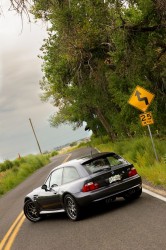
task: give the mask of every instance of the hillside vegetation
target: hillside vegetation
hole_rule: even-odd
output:
[[[22,157],[13,161],[7,160],[3,163],[0,164],[0,196],[4,194],[15,187],[20,183],[23,181],[30,175],[38,169],[44,166],[49,163],[49,159],[50,155],[28,155],[30,156]]]

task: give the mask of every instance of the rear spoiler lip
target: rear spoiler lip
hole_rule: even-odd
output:
[[[96,156],[92,155],[92,158],[89,159],[81,163],[81,165],[85,165],[91,163],[89,162],[93,162],[93,161],[101,158],[104,157],[116,155],[118,156],[116,153],[112,152],[104,152],[102,155],[102,153]]]

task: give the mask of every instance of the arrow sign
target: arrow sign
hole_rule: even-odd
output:
[[[137,90],[135,94],[136,97],[137,95],[138,101],[145,101],[145,104],[148,105],[149,103],[147,97],[143,97],[143,98],[140,97],[141,93]]]
[[[137,86],[131,96],[128,102],[131,105],[140,110],[144,112],[147,110],[155,95],[150,92],[139,86]]]

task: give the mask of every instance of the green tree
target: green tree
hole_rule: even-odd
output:
[[[31,10],[36,19],[41,19],[47,21],[50,26],[48,33],[49,35],[41,49],[42,53],[44,77],[41,82],[41,87],[43,91],[43,100],[47,101],[51,100],[52,104],[58,107],[59,111],[49,119],[53,126],[57,126],[62,123],[72,123],[74,127],[82,125],[83,121],[87,121],[87,126],[91,128],[96,135],[99,129],[103,133],[107,133],[112,141],[117,135],[117,133],[125,133],[130,134],[134,131],[140,130],[138,123],[138,111],[129,106],[127,102],[132,92],[137,84],[141,85],[152,92],[156,95],[155,100],[151,106],[151,110],[157,121],[154,128],[163,129],[166,122],[166,79],[165,64],[166,38],[165,34],[166,24],[166,2],[162,0],[86,0],[80,1],[76,0],[34,0]],[[27,1],[16,1],[10,1],[15,4],[15,8],[22,12]]]

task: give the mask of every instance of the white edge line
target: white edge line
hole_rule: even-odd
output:
[[[160,195],[148,190],[144,188],[143,189],[142,188],[143,192],[148,194],[152,196],[165,202],[166,202],[166,197],[164,197]]]

